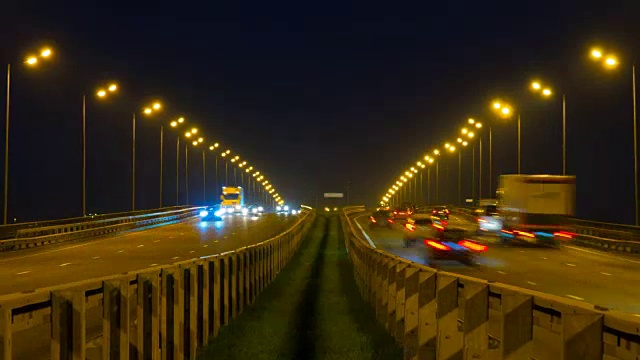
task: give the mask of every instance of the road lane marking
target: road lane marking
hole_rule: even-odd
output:
[[[520,253],[524,253],[525,251],[524,250],[520,250]]]
[[[144,247],[144,245],[140,244],[142,245],[139,245],[136,247],[140,248]]]
[[[356,224],[361,231],[363,235],[370,245],[374,248],[376,248],[376,246],[357,220],[357,218],[359,218],[367,215],[362,215],[355,218],[354,219]]]
[[[585,299],[574,295],[567,294],[569,295],[567,295],[565,296],[575,300],[583,301]]]
[[[602,252],[592,251],[585,249],[580,248],[571,246],[565,246],[563,247],[567,248],[584,252],[600,256],[605,257],[611,258],[617,260],[622,260],[633,263],[640,264],[640,261],[629,259],[622,257],[615,256],[607,254]]]
[[[604,272],[600,272],[600,274],[604,275],[611,276],[612,274]]]
[[[577,266],[577,265],[569,263],[566,263],[567,267],[568,266],[574,267]]]
[[[196,251],[193,250],[191,251],[190,252],[190,253],[194,253]]]
[[[151,264],[150,267],[153,267],[159,265],[155,263],[153,264]]]
[[[72,263],[64,263],[60,265],[58,266],[61,267],[62,267],[70,265]]]
[[[496,271],[500,274],[506,275],[506,272],[502,271]]]
[[[93,259],[93,260],[101,258],[99,256],[95,256],[91,258]]]
[[[30,273],[32,271],[22,271],[24,272],[20,272],[15,275],[22,275]]]
[[[548,259],[545,257],[541,257],[541,259],[546,260]]]
[[[121,253],[125,251],[124,250],[121,250],[117,251],[117,253]]]
[[[203,245],[204,248],[208,247],[210,245]]]
[[[173,260],[181,258],[178,256],[176,256],[171,259]]]
[[[533,285],[537,285],[535,282],[527,281],[528,284]]]
[[[152,242],[156,243],[160,242],[160,240],[155,240]]]

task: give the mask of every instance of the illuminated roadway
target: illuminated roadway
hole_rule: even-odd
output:
[[[453,261],[438,261],[437,266],[441,270],[470,276],[579,300],[613,309],[640,314],[640,285],[640,257],[626,256],[568,245],[559,249],[501,245],[496,243],[496,239],[491,237],[483,237],[477,239],[488,243],[490,249],[478,257],[478,266],[466,266]],[[377,247],[412,261],[426,264],[424,243],[418,242],[415,248],[403,248],[403,233],[398,224],[393,229],[381,228],[369,229],[368,216],[357,216],[357,221],[370,239]],[[450,219],[450,226],[461,226],[470,230],[475,229],[474,224],[454,216]]]
[[[260,217],[228,216],[223,221],[202,223],[200,219],[196,218],[183,222],[130,232],[61,245],[56,245],[0,254],[0,294],[5,294],[25,291],[137,270],[159,265],[164,265],[197,257],[229,251],[265,240],[287,229],[297,217],[271,214]]]

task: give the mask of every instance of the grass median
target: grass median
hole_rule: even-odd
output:
[[[402,359],[402,351],[394,342],[392,338],[376,321],[370,306],[362,300],[354,280],[352,267],[347,256],[338,217],[318,217],[297,254],[271,285],[261,294],[255,304],[245,309],[244,313],[233,323],[221,329],[219,334],[199,356],[200,359],[394,359]]]

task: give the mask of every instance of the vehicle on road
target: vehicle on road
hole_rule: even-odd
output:
[[[248,214],[255,215],[263,215],[265,212],[265,210],[263,206],[256,204],[254,204],[247,207],[247,210]]]
[[[448,220],[449,218],[450,210],[445,206],[438,206],[432,209],[432,216],[434,219],[441,220]]]
[[[480,210],[476,212],[477,216],[476,220],[478,227],[478,234],[480,235],[488,233],[493,233],[498,234],[502,228],[502,218],[498,212],[497,205],[487,205],[479,209]]]
[[[370,215],[369,220],[369,224],[370,228],[381,227],[385,227],[390,228],[394,222],[393,215],[392,211],[386,210],[378,210]]]
[[[222,188],[222,194],[220,197],[221,200],[220,207],[230,214],[235,213],[241,214],[245,206],[244,191],[242,187],[234,187],[226,186]]]
[[[405,208],[395,208],[393,212],[393,218],[394,222],[399,222],[407,220],[411,214],[411,209]]]
[[[575,215],[575,176],[541,175],[501,175],[498,193],[498,209],[503,219],[503,226],[499,233],[502,242],[507,243],[515,242],[547,246],[557,247],[569,240],[575,235],[570,229],[568,220]]]
[[[222,216],[226,213],[223,208],[222,210],[220,206],[221,205],[216,205],[212,206],[208,206],[207,208],[200,211],[199,214],[201,221],[218,221],[222,220]]]
[[[403,235],[404,247],[413,247],[418,239],[431,239],[435,238],[438,232],[444,228],[443,226],[434,222],[430,213],[415,213],[412,217],[408,218],[403,227],[404,237]]]
[[[473,240],[467,235],[469,235],[464,229],[456,228],[446,228],[437,232],[435,238],[427,239],[423,240],[426,248],[426,256],[428,264],[432,265],[434,260],[454,260],[467,265],[472,265],[476,263],[477,254],[488,250],[488,247]]]
[[[289,214],[291,210],[289,206],[287,205],[281,205],[283,206],[278,205],[277,207],[276,205],[276,213],[279,214]]]

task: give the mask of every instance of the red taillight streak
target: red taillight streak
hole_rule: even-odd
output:
[[[505,230],[501,230],[501,232],[509,234],[513,234],[513,232],[511,231]]]
[[[477,218],[477,221],[481,223],[486,223],[487,221],[483,219],[479,218]]]
[[[408,230],[413,231],[415,230],[415,226],[411,224],[405,224],[405,226]]]
[[[563,237],[563,238],[572,239],[572,235],[564,232],[558,232],[554,233],[554,236]]]
[[[458,244],[471,250],[478,252],[483,252],[487,251],[488,247],[486,245],[478,244],[474,242],[467,240],[462,240],[458,242]]]
[[[449,248],[448,246],[438,242],[430,240],[425,240],[425,245],[430,246],[436,249],[441,250],[447,251],[450,250],[450,246]]]
[[[535,238],[535,234],[523,231],[515,230],[514,233],[521,235],[526,237]]]
[[[388,219],[387,221],[392,224],[395,222],[391,219]]]
[[[440,230],[444,230],[444,227],[440,225],[436,224],[433,224],[433,227],[438,229]]]
[[[376,218],[371,217],[371,221],[372,223],[376,223],[378,222],[374,219]]]

